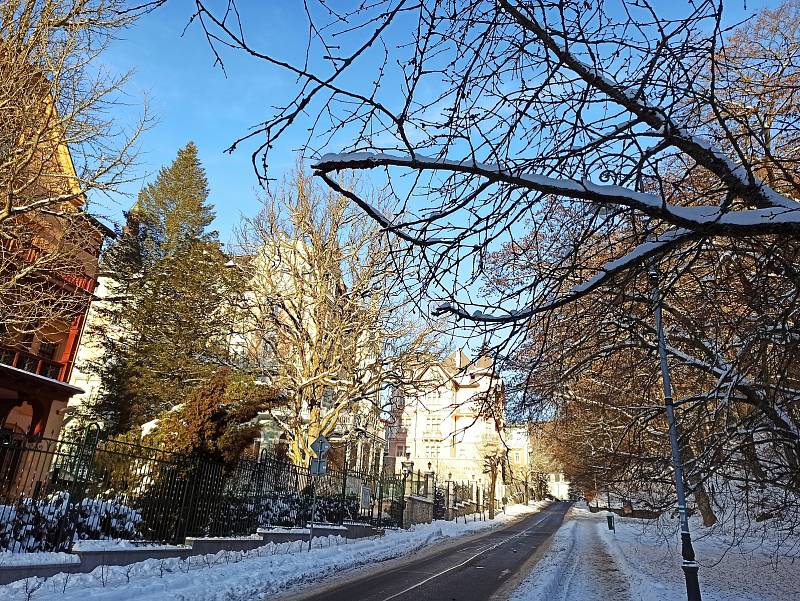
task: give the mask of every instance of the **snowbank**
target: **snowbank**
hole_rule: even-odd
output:
[[[580,599],[584,601],[615,599],[630,599],[634,601],[673,601],[686,596],[676,527],[664,530],[664,523],[658,530],[642,520],[616,517],[616,534],[607,529],[605,513],[592,514],[584,507],[577,506],[570,511],[563,525],[555,535],[547,552],[512,596],[511,601]],[[720,532],[705,531],[694,546],[700,563],[700,581],[704,601],[788,601],[800,598],[800,575],[790,561],[776,562],[773,546],[754,540],[733,548],[730,539]],[[670,526],[677,526],[677,520],[673,520]]]
[[[415,526],[408,530],[389,531],[383,536],[352,541],[336,536],[314,539],[311,552],[307,552],[307,542],[299,541],[276,544],[271,543],[249,552],[225,552],[182,560],[175,558],[160,560],[153,559],[128,566],[101,566],[89,574],[60,574],[47,580],[30,596],[30,600],[101,601],[248,601],[298,585],[311,583],[354,567],[375,563],[414,552],[437,541],[497,527],[522,515],[537,511],[542,503],[528,507],[512,508],[492,521],[440,522]],[[26,585],[29,590],[39,582],[28,579],[0,587],[0,599],[25,598]]]
[[[159,549],[164,550],[181,548],[174,545],[163,545],[154,543],[148,544],[137,543],[133,541],[122,539],[115,539],[111,540],[83,540],[73,544],[72,552],[109,551],[135,549]],[[37,556],[42,554],[41,553],[29,555]]]

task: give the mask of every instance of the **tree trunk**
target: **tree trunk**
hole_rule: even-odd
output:
[[[706,491],[702,483],[699,483],[694,492],[695,499],[699,510],[703,519],[703,525],[707,527],[711,526],[717,522],[718,520],[712,508],[710,497]]]
[[[711,500],[705,488],[703,481],[700,477],[696,468],[696,457],[693,448],[687,444],[682,448],[682,453],[684,464],[687,468],[687,479],[694,493],[695,500],[702,517],[704,526],[709,527],[716,523],[718,519],[713,510]]]
[[[493,468],[490,473],[489,507],[488,510],[489,520],[494,519],[495,515],[495,487],[497,476],[497,469]]]

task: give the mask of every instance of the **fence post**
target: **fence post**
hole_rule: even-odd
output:
[[[186,462],[187,471],[184,479],[183,492],[180,508],[177,515],[175,537],[172,544],[180,544],[186,538],[189,528],[189,520],[190,510],[193,504],[194,492],[196,481],[196,470],[194,465],[194,461],[191,459]],[[176,475],[180,478],[180,473]]]
[[[378,515],[377,520],[377,527],[380,528],[382,523],[383,503],[384,482],[382,474],[380,474],[377,480],[378,492],[378,500],[377,511]]]
[[[66,531],[70,531],[68,538],[61,543],[62,548],[58,550],[68,551],[72,549],[73,540],[72,531],[77,528],[78,514],[78,507],[84,496],[93,471],[95,456],[101,433],[100,425],[96,422],[88,425],[77,449],[77,459],[74,472],[75,476],[72,481],[69,493],[69,501],[63,517],[64,521],[59,529],[59,539],[64,538]]]
[[[344,520],[346,509],[347,467],[346,463],[343,464],[342,479],[342,486],[340,510],[340,519],[339,524],[342,525],[344,524]]]

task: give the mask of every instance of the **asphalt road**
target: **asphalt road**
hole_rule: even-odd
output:
[[[531,558],[559,527],[568,508],[569,503],[554,503],[542,511],[524,518],[507,527],[470,538],[461,543],[437,551],[420,553],[419,558],[404,561],[400,565],[368,573],[343,582],[304,591],[291,599],[303,601],[485,601],[496,595],[502,599],[524,575],[523,567],[530,568]]]

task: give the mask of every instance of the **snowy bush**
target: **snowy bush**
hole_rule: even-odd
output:
[[[304,526],[310,517],[312,504],[312,496],[292,491],[283,493],[275,493],[263,499],[259,522],[261,527],[278,526],[285,527]],[[341,497],[317,496],[314,519],[319,522],[337,522],[341,519],[348,520],[356,520],[359,515],[360,502],[357,496],[352,495],[342,499]]]
[[[71,505],[69,493],[59,492],[39,501],[22,496],[12,505],[0,506],[0,551],[23,552],[52,551],[66,551],[78,540],[134,539],[141,537],[142,519],[140,512],[125,505],[122,496],[109,499],[87,498]]]

